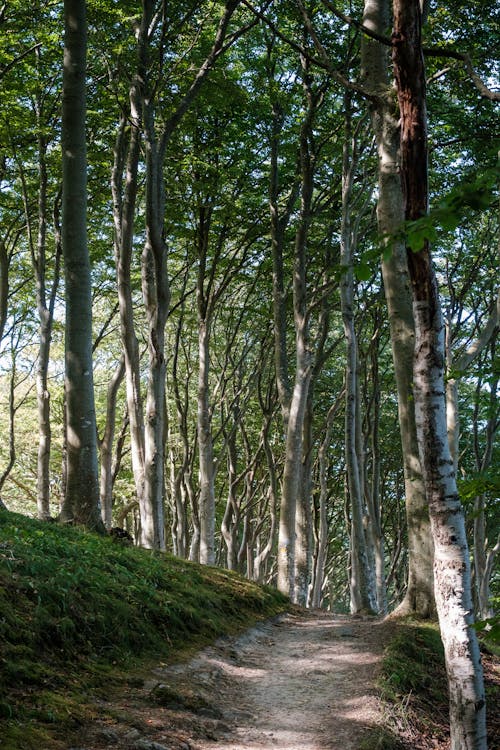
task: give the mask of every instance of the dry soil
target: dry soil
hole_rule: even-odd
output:
[[[221,639],[186,663],[155,666],[142,684],[128,690],[109,705],[103,702],[101,717],[96,705],[96,721],[83,729],[78,746],[72,745],[70,750],[102,750],[108,747],[136,750],[357,750],[365,736],[384,721],[376,694],[375,683],[388,627],[376,620],[335,617],[325,612],[303,612],[286,615],[259,625],[236,638]]]

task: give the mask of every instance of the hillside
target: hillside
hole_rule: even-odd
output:
[[[44,524],[17,514],[0,512],[0,711],[2,750],[24,750],[66,747],[57,743],[57,736],[68,739],[92,711],[91,696],[128,682],[127,669],[149,659],[168,660],[194,651],[222,634],[234,633],[286,609],[288,601],[273,589],[259,586],[225,570],[204,567],[175,558],[127,546],[113,539],[51,524]]]

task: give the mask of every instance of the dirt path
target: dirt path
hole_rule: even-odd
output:
[[[333,617],[327,614],[305,612],[286,616],[258,626],[237,639],[222,639],[187,663],[155,668],[142,687],[132,691],[117,705],[112,706],[113,719],[99,720],[83,735],[77,750],[98,750],[111,746],[133,750],[353,750],[359,748],[362,737],[383,721],[375,693],[374,685],[387,627],[372,620]],[[107,714],[110,707],[102,705]]]

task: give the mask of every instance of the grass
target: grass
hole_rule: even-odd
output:
[[[407,622],[399,622],[385,653],[380,680],[381,694],[387,708],[388,719],[387,724],[399,735],[404,747],[413,750],[426,750],[431,745],[436,748],[444,748],[449,746],[448,690],[443,648],[437,623],[425,622]],[[488,747],[500,747],[500,671],[497,657],[493,652],[492,646],[498,645],[491,634],[485,633],[481,646],[487,708]],[[386,750],[386,745],[380,745],[381,750]],[[388,743],[387,750],[392,747]]]
[[[444,652],[437,623],[428,622],[414,623],[406,621],[399,624],[385,651],[379,685],[386,708],[388,725],[393,727],[402,744],[396,747],[410,747],[415,750],[429,747],[430,737],[437,747],[447,740],[449,728],[448,721],[448,704],[447,681],[444,660]]]
[[[46,524],[12,513],[0,512],[0,713],[2,750],[32,750],[44,747],[58,748],[56,735],[62,729],[67,735],[92,715],[95,696],[120,681],[127,682],[127,668],[141,660],[178,658],[224,634],[232,633],[288,608],[288,600],[273,589],[259,586],[225,570],[204,567],[166,555],[125,546],[110,538],[52,524]]]

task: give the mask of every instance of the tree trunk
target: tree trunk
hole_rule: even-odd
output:
[[[333,426],[333,421],[343,401],[344,395],[343,392],[330,408],[326,420],[324,436],[318,451],[318,466],[320,493],[319,502],[318,546],[316,555],[311,602],[311,607],[320,608],[323,588],[328,545],[328,489],[327,472],[328,456]]]
[[[378,187],[377,218],[380,236],[386,238],[386,249],[382,262],[382,271],[387,307],[398,402],[398,413],[402,448],[406,511],[408,530],[408,579],[405,598],[395,612],[400,615],[413,615],[426,618],[432,616],[435,611],[433,587],[433,548],[428,510],[419,458],[412,387],[413,379],[414,327],[411,291],[404,243],[395,238],[405,218],[400,173],[399,123],[395,107],[395,92],[390,85],[388,74],[389,56],[388,48],[363,34],[362,41],[362,71],[363,81],[374,97],[370,104],[372,125],[376,139],[378,156]],[[390,22],[390,0],[365,0],[363,22],[366,28],[383,35]]]
[[[165,436],[165,389],[166,367],[164,350],[165,346],[165,327],[169,304],[169,289],[166,262],[166,250],[160,229],[163,225],[163,210],[155,205],[151,210],[152,215],[147,218],[147,238],[142,257],[143,292],[148,322],[148,342],[149,368],[146,407],[145,434],[144,491],[141,506],[141,544],[147,548],[165,549],[164,508],[164,458]],[[155,172],[163,168],[159,162],[149,168]],[[154,184],[150,190],[156,190]]]
[[[39,342],[36,375],[36,386],[39,436],[37,462],[37,517],[42,520],[50,520],[50,461],[51,447],[50,394],[48,386],[48,372],[55,300],[60,278],[60,264],[62,252],[59,219],[59,208],[60,194],[56,197],[54,207],[54,230],[55,236],[54,275],[51,291],[47,294],[47,264],[46,259],[47,241],[48,179],[46,158],[47,154],[47,141],[43,134],[41,94],[38,91],[35,103],[35,111],[39,130],[38,141],[38,163],[39,171],[38,194],[38,217],[36,242],[31,226],[30,203],[23,162],[18,163],[22,186],[29,246],[35,283],[37,308],[39,323]]]
[[[371,388],[370,402],[366,409],[366,416],[367,430],[366,441],[370,443],[371,469],[369,475],[366,466],[365,493],[368,516],[367,537],[374,559],[373,566],[375,578],[376,610],[379,614],[387,614],[387,603],[385,569],[385,548],[381,512],[380,471],[381,462],[379,434],[380,412],[380,386],[379,369],[380,347],[380,308],[376,306],[374,318],[374,332],[370,340],[369,356],[365,355],[370,364],[370,369],[365,378],[365,384]]]
[[[116,418],[116,403],[118,391],[124,377],[125,371],[124,357],[122,357],[117,368],[108,385],[107,395],[106,418],[104,432],[100,445],[100,457],[101,461],[100,474],[100,496],[102,520],[108,531],[112,526],[113,486],[113,445],[115,432]]]
[[[65,376],[66,414],[68,435],[67,446],[67,479],[65,499],[61,513],[61,520],[85,525],[89,528],[102,530],[103,526],[100,516],[95,413],[92,364],[92,309],[90,267],[87,243],[87,171],[85,126],[86,118],[86,51],[87,45],[86,4],[84,0],[64,0],[65,35],[62,108],[63,199],[62,222],[62,240],[65,268],[66,316],[65,337]]]
[[[434,573],[436,602],[445,653],[449,687],[451,740],[452,750],[483,750],[486,746],[485,703],[483,680],[477,638],[473,627],[470,566],[463,512],[459,499],[447,437],[444,376],[444,326],[436,278],[432,263],[428,241],[424,239],[422,247],[417,253],[408,248],[408,264],[412,286],[415,327],[414,394],[418,443],[435,547]],[[421,42],[421,13],[419,0],[394,0],[393,58],[401,119],[401,171],[406,220],[415,220],[426,214],[428,209],[426,84]]]
[[[116,143],[112,179],[113,210],[115,233],[115,257],[121,338],[124,355],[127,410],[129,419],[132,467],[137,501],[141,504],[144,490],[144,422],[141,383],[139,346],[135,330],[131,275],[131,266],[133,246],[133,234],[137,189],[137,179],[140,149],[140,131],[141,111],[138,85],[135,80],[131,86],[130,99],[131,105],[129,131],[129,144],[125,147],[126,126],[127,122],[124,117],[120,125]],[[122,188],[123,172],[126,171],[125,184]]]
[[[340,284],[342,317],[346,347],[345,390],[345,444],[347,483],[351,513],[351,536],[350,545],[351,563],[350,592],[352,613],[369,612],[373,611],[374,605],[371,588],[367,543],[364,526],[364,501],[362,456],[359,449],[360,404],[358,378],[358,346],[354,320],[354,281],[350,216],[352,187],[356,159],[351,152],[351,108],[350,93],[345,95],[346,111],[346,128],[343,159],[342,196],[341,256],[340,263],[344,271]]]
[[[303,92],[307,109],[300,129],[299,146],[300,172],[300,216],[295,238],[293,268],[293,300],[296,362],[294,383],[289,408],[286,430],[285,460],[280,515],[278,547],[278,589],[305,606],[310,575],[310,548],[311,536],[309,498],[301,497],[303,486],[302,464],[303,458],[305,416],[312,373],[312,359],[309,339],[310,315],[307,305],[307,273],[308,257],[307,248],[311,214],[314,172],[314,157],[309,146],[318,99],[312,92],[308,61],[302,59]]]
[[[215,476],[209,398],[209,323],[201,318],[199,322],[199,369],[198,392],[198,433],[199,455],[200,493],[199,507],[200,529],[200,563],[211,565],[215,564],[215,548],[214,544],[215,526],[215,493],[214,480]]]
[[[494,611],[491,600],[490,581],[493,570],[494,559],[500,550],[500,533],[496,540],[491,540],[492,544],[488,543],[486,531],[486,515],[485,498],[484,494],[478,494],[475,499],[474,506],[474,545],[473,556],[475,589],[478,615],[482,619],[493,617]],[[480,474],[487,472],[491,465],[496,431],[498,426],[498,385],[499,377],[496,373],[489,383],[488,416],[485,430],[484,423],[479,421],[478,409],[482,396],[483,384],[482,377],[478,380],[475,397],[476,401],[474,412],[474,448],[476,471]],[[496,336],[492,342],[491,362],[495,362],[496,346]],[[479,431],[481,431],[484,443],[480,446]]]
[[[312,554],[313,546],[312,523],[312,506],[313,432],[313,383],[311,375],[304,417],[302,443],[301,476],[296,513],[296,539],[295,562],[295,595],[296,603],[302,606],[307,606],[310,585],[312,577]]]

